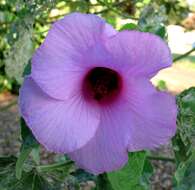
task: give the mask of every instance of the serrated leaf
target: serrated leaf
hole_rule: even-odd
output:
[[[136,152],[134,153],[129,153],[129,159],[127,164],[120,170],[114,172],[108,173],[108,178],[114,190],[120,190],[139,189],[143,189],[140,184],[140,179],[142,175],[146,154],[145,152]]]

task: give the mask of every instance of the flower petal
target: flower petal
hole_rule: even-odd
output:
[[[128,158],[127,148],[130,136],[130,133],[128,125],[130,125],[128,117],[129,113],[126,109],[121,103],[117,102],[114,106],[107,107],[102,109],[101,114],[101,121],[95,136],[82,148],[74,152],[68,154],[72,160],[76,161],[79,167],[84,169],[94,174],[98,174],[115,170],[120,168],[127,162]]]
[[[163,144],[168,143],[171,137],[173,137],[176,131],[176,123],[177,109],[176,105],[175,98],[168,94],[164,92],[158,92],[147,79],[141,79],[131,80],[129,83],[128,103],[131,110],[131,114],[130,116],[132,121],[131,126],[131,139],[129,142],[129,151],[136,151],[146,149],[153,149]]]
[[[165,93],[156,91],[155,89],[148,80],[143,78],[137,79],[129,79],[128,83],[129,87],[127,92],[122,95],[121,99],[114,103],[114,105],[101,109],[101,121],[95,136],[83,147],[80,149],[68,154],[78,165],[80,167],[94,174],[98,174],[115,170],[121,168],[127,161],[127,149],[130,151],[135,151],[147,149],[153,149],[159,146],[159,145],[167,143],[170,138],[175,134],[176,128],[176,115],[177,113],[175,101],[173,97]]]
[[[92,173],[97,174],[112,171],[120,168],[127,162],[127,150],[131,151],[135,151],[147,149],[153,149],[159,146],[159,145],[167,143],[170,138],[175,134],[176,128],[176,115],[177,113],[175,99],[166,93],[156,91],[148,79],[142,78],[130,79],[126,80],[127,87],[121,96],[121,98],[111,105],[101,110],[101,121],[95,136],[82,148],[69,154],[70,158],[74,160],[78,165],[80,167]]]
[[[118,33],[114,36],[109,39],[106,44],[108,51],[112,54],[115,61],[114,63],[119,65],[123,70],[131,75],[136,76],[144,76],[151,77],[155,75],[160,69],[170,66],[172,62],[171,55],[168,47],[166,43],[159,37],[153,34],[136,31],[123,31]]]
[[[32,131],[38,141],[45,146],[48,150],[59,153],[66,153],[77,149],[83,146],[93,137],[96,132],[98,125],[100,121],[100,113],[98,108],[94,106],[83,101],[81,96],[78,94],[74,96],[66,101],[62,101],[51,98],[40,89],[32,79],[29,77],[25,79],[25,80],[23,85],[20,90],[19,102],[21,115],[26,120],[27,124]]]
[[[66,16],[62,19],[54,23],[42,45],[38,48],[32,59],[32,72],[31,76],[42,90],[52,97],[57,99],[64,100],[71,96],[75,93],[75,90],[79,88],[82,77],[85,74],[86,70],[89,66],[87,63],[83,62],[83,57],[90,55],[85,53],[95,45],[95,44],[103,42],[106,38],[115,34],[116,32],[110,25],[106,24],[104,20],[103,20],[97,16],[89,14],[72,13]]]

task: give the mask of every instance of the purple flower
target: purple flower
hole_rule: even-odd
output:
[[[103,20],[95,15],[87,14],[73,13],[54,23],[42,45],[36,51],[32,59],[32,70],[31,75],[26,77],[23,85],[20,90],[19,102],[21,115],[25,120],[38,141],[42,144],[50,151],[58,153],[66,153],[81,167],[94,174],[115,170],[123,166],[128,161],[128,151],[137,151],[147,149],[153,149],[166,142],[175,134],[176,128],[176,106],[174,97],[171,96],[164,92],[158,92],[152,85],[150,80],[158,71],[171,65],[172,61],[169,49],[165,43],[158,37],[152,34],[135,31],[127,31],[117,32]]]

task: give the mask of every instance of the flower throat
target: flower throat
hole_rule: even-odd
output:
[[[100,67],[95,67],[89,71],[84,80],[84,87],[85,95],[99,102],[103,102],[108,101],[106,102],[113,100],[119,93],[121,89],[121,79],[118,73],[115,71],[108,68]]]

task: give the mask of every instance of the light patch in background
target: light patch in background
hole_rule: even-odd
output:
[[[158,82],[162,80],[165,81],[168,90],[175,94],[179,93],[185,89],[195,86],[195,52],[194,52],[189,55],[189,56],[174,63],[172,67],[161,71],[152,79],[152,81],[154,85],[158,85]],[[175,54],[175,56],[178,56],[192,49],[195,45],[195,30],[189,31],[190,32],[185,32],[185,28],[182,27],[177,25],[170,25],[167,27],[168,37],[168,41],[172,54]]]

